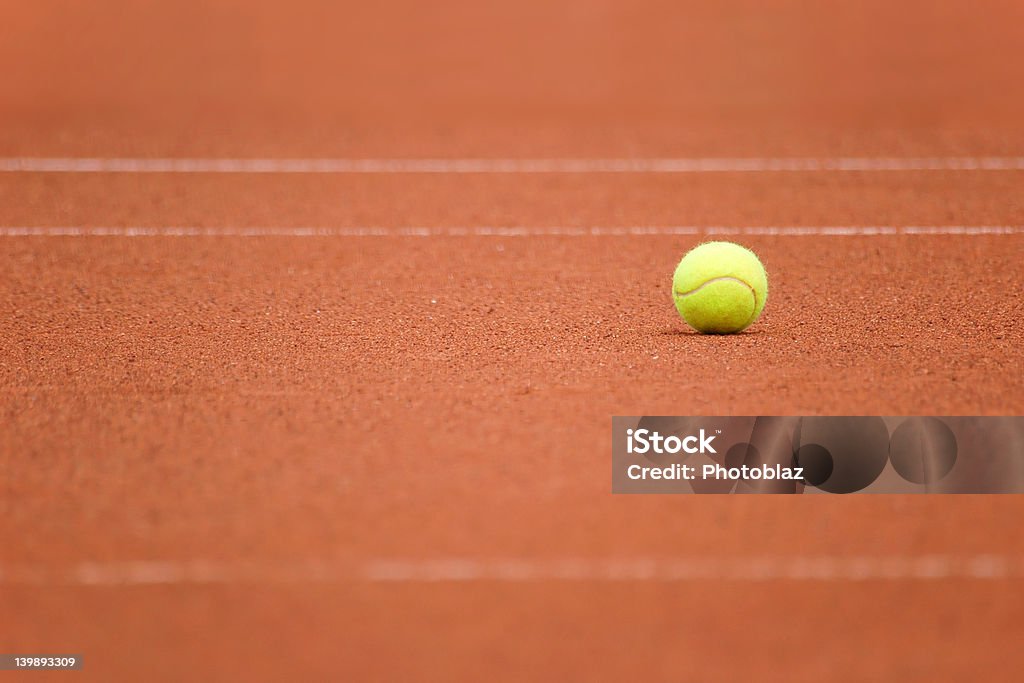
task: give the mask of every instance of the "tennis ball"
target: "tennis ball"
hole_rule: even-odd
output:
[[[763,265],[752,251],[738,244],[727,242],[709,242],[697,246],[685,255],[676,268],[673,278],[673,298],[678,312],[691,327],[702,333],[735,333],[747,328],[758,318],[764,307],[767,294],[767,278]]]

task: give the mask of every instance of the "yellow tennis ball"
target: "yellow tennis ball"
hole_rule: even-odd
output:
[[[767,278],[763,265],[753,252],[738,244],[727,242],[708,242],[695,247],[684,256],[676,268],[673,278],[673,298],[678,312],[688,324],[699,332],[721,334],[738,332],[750,326],[761,314],[767,298]]]

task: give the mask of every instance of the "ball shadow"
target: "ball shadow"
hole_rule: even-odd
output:
[[[732,337],[757,336],[765,334],[765,331],[760,329],[750,330],[750,329],[735,333],[715,334],[698,332],[691,329],[670,329],[657,332],[657,336],[676,337],[691,337],[717,339]]]

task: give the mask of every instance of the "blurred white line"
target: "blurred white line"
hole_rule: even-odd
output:
[[[1013,235],[1024,234],[1024,226],[1015,225],[879,226],[681,226],[592,226],[588,227],[560,226],[386,227],[364,226],[342,227],[230,227],[145,226],[0,226],[0,237],[297,237],[539,237],[550,236],[565,237],[620,236],[701,236],[716,237],[739,236],[886,236],[909,235]]]
[[[0,585],[24,585],[121,586],[361,582],[403,584],[411,583],[638,582],[810,582],[933,581],[938,580],[991,581],[1024,579],[1024,557],[985,554],[969,556],[754,556],[663,558],[531,558],[479,559],[464,557],[425,559],[381,559],[358,563],[333,562],[321,559],[291,562],[225,561],[166,561],[86,562],[68,567],[0,565]]]
[[[150,158],[0,157],[0,172],[65,173],[230,173],[389,174],[412,173],[428,174],[659,173],[838,172],[915,171],[1024,171],[1024,157],[986,157],[919,157],[729,158],[543,158],[537,159],[455,158],[433,159],[341,158],[276,159],[272,158]]]

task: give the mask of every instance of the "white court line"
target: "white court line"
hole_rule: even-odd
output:
[[[720,158],[537,158],[531,159],[463,158],[409,159],[365,158],[301,158],[285,159],[263,158],[64,158],[0,157],[0,172],[65,173],[229,173],[389,174],[412,173],[432,174],[651,173],[737,173],[782,172],[969,171],[1024,171],[1024,157],[987,157],[926,157]]]
[[[410,583],[541,582],[673,582],[722,581],[747,583],[780,581],[801,582],[905,581],[966,580],[971,581],[1024,580],[1024,557],[984,554],[968,556],[931,555],[909,556],[777,556],[653,558],[566,558],[552,559],[514,558],[482,559],[463,557],[428,559],[382,559],[359,563],[339,563],[321,559],[283,563],[247,561],[161,561],[85,562],[65,568],[47,568],[32,566],[0,565],[0,585],[26,585],[119,586],[353,582],[404,584]]]
[[[297,237],[458,237],[463,236],[486,237],[533,237],[548,236],[571,237],[608,236],[884,236],[911,235],[1024,235],[1024,225],[876,226],[596,226],[585,227],[563,226],[382,227],[370,226],[336,227],[231,227],[147,226],[0,226],[0,237]]]

